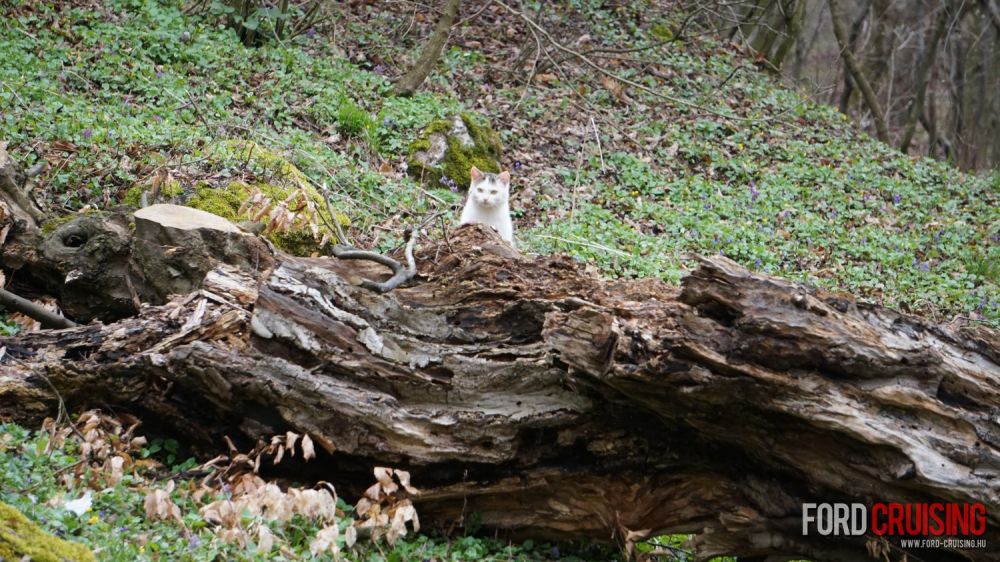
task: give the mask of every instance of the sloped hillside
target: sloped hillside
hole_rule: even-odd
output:
[[[384,251],[399,246],[405,227],[421,223],[433,238],[446,237],[463,200],[459,186],[421,184],[406,175],[407,148],[428,122],[463,111],[498,131],[505,147],[502,164],[514,174],[513,204],[519,248],[530,253],[565,253],[590,263],[605,276],[680,278],[692,254],[724,254],[753,269],[799,279],[944,321],[955,317],[1000,324],[1000,175],[966,175],[942,163],[903,156],[857,131],[842,115],[780,86],[740,49],[703,33],[668,2],[534,1],[467,0],[443,56],[420,92],[406,99],[391,95],[392,80],[410,67],[436,18],[414,2],[332,2],[325,22],[294,39],[268,40],[249,48],[211,11],[185,13],[179,0],[47,1],[6,1],[0,32],[0,138],[26,167],[46,161],[34,191],[51,208],[67,213],[98,210],[137,200],[137,191],[155,184],[180,201],[235,184],[266,185],[301,171],[306,182],[327,195],[356,245]],[[196,466],[170,438],[141,443],[123,439],[121,426],[104,437],[136,458],[153,459],[130,474],[95,474],[79,460],[79,443],[48,452],[49,435],[0,425],[0,496],[51,530],[98,547],[101,559],[309,559],[307,539],[319,529],[311,523],[276,531],[279,543],[300,545],[281,556],[213,541],[197,508],[217,496],[196,496],[197,482],[180,476]],[[465,537],[446,543],[422,537],[385,552],[374,546],[357,559],[572,559],[567,545],[508,544]],[[146,488],[174,478],[183,483],[173,497],[184,510],[182,526],[153,521],[142,509]],[[84,518],[66,512],[66,475],[108,486]],[[608,553],[584,547],[581,552],[605,560]],[[344,519],[351,507],[340,501],[335,516]]]
[[[561,251],[592,262],[608,275],[679,278],[688,252],[725,254],[750,267],[813,282],[907,310],[943,317],[959,314],[996,321],[1000,316],[997,292],[1000,269],[1000,179],[967,175],[930,160],[904,157],[854,130],[840,114],[781,88],[736,49],[686,27],[685,15],[660,4],[605,10],[597,0],[539,4],[524,14],[503,3],[468,2],[441,62],[419,94],[409,99],[389,96],[391,79],[407,69],[435,19],[404,3],[352,3],[324,25],[294,40],[246,48],[213,17],[182,14],[177,3],[132,0],[105,4],[20,2],[0,37],[3,137],[30,162],[33,151],[51,164],[39,182],[48,200],[69,210],[120,203],[129,188],[166,169],[183,186],[259,179],[275,172],[258,163],[212,157],[211,148],[224,140],[249,139],[290,159],[313,183],[330,187],[337,208],[352,220],[355,239],[384,249],[398,243],[403,227],[438,212],[436,228],[454,219],[462,195],[440,186],[419,187],[403,174],[406,146],[431,119],[469,108],[499,131],[506,146],[504,164],[514,171],[516,225],[525,250],[544,253]]]

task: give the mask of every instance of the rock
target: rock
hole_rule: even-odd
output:
[[[346,214],[331,210],[323,200],[323,195],[313,187],[307,176],[282,154],[251,141],[241,140],[223,140],[205,149],[210,166],[215,169],[243,169],[252,182],[232,181],[222,183],[202,181],[186,186],[168,176],[161,183],[155,200],[149,203],[175,203],[209,212],[235,223],[262,223],[265,228],[251,227],[254,232],[266,238],[282,251],[301,256],[320,254],[324,252],[325,240],[333,236],[329,226],[335,221],[345,228],[350,227],[350,221]],[[269,220],[270,211],[280,207],[293,208],[306,203],[308,208],[294,213],[294,220]],[[135,186],[126,193],[123,202],[136,208],[140,206],[142,192],[151,190],[149,183]]]
[[[148,300],[161,303],[171,294],[186,293],[199,289],[206,274],[219,262],[229,264],[257,276],[273,267],[273,257],[267,245],[257,237],[243,232],[231,222],[214,214],[189,207],[160,203],[135,212],[135,229],[132,255],[137,267],[145,277],[143,285],[153,291]]]
[[[29,560],[36,562],[94,562],[94,556],[85,545],[64,540],[51,535],[29,520],[17,510],[6,504],[0,502],[0,560],[16,561]]]
[[[470,114],[458,114],[445,119],[436,120],[426,126],[419,137],[409,147],[408,172],[414,177],[433,187],[456,187],[466,190],[470,182],[469,172],[472,166],[488,172],[499,172],[502,147],[498,135],[487,127],[479,125]]]

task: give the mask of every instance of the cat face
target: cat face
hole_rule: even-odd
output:
[[[510,174],[506,171],[498,174],[482,172],[473,166],[470,171],[471,183],[469,190],[469,196],[477,205],[487,208],[493,208],[501,206],[508,201],[509,196]]]

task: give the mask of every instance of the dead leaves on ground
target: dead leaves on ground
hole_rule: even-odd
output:
[[[420,531],[419,520],[411,499],[420,492],[413,486],[408,471],[376,466],[372,472],[375,480],[353,510],[353,519],[340,507],[334,486],[320,481],[314,488],[282,487],[264,480],[258,473],[264,460],[275,465],[293,457],[308,462],[316,457],[313,439],[308,435],[290,431],[259,442],[249,452],[242,452],[227,438],[229,451],[187,472],[187,480],[171,475],[162,486],[154,483],[165,474],[159,462],[137,459],[147,442],[144,437],[134,435],[140,421],[130,416],[113,417],[94,410],[81,414],[73,425],[63,425],[50,418],[44,422],[42,430],[48,434],[47,451],[61,449],[71,440],[80,448],[80,461],[63,472],[62,479],[67,489],[105,490],[121,483],[126,474],[134,477],[132,486],[147,486],[143,503],[144,513],[149,520],[164,522],[186,528],[183,506],[195,504],[199,514],[220,541],[245,547],[252,544],[260,555],[281,547],[282,540],[276,529],[303,519],[314,522],[320,527],[308,544],[313,555],[327,553],[338,559],[342,548],[352,548],[360,538],[370,541],[384,540],[390,544],[412,532]],[[202,476],[200,480],[189,479],[191,475]]]
[[[282,200],[268,196],[258,189],[254,188],[239,210],[239,215],[248,217],[253,222],[264,223],[264,234],[286,234],[293,230],[303,229],[308,231],[321,247],[332,239],[332,230],[324,224],[324,220],[317,207],[317,203],[304,186],[300,187]],[[340,220],[334,216],[328,220]]]

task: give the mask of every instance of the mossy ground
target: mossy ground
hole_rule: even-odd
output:
[[[26,558],[34,562],[93,562],[94,557],[90,550],[82,544],[63,540],[44,531],[36,524],[31,522],[16,509],[5,503],[0,502],[0,559],[14,561]]]

